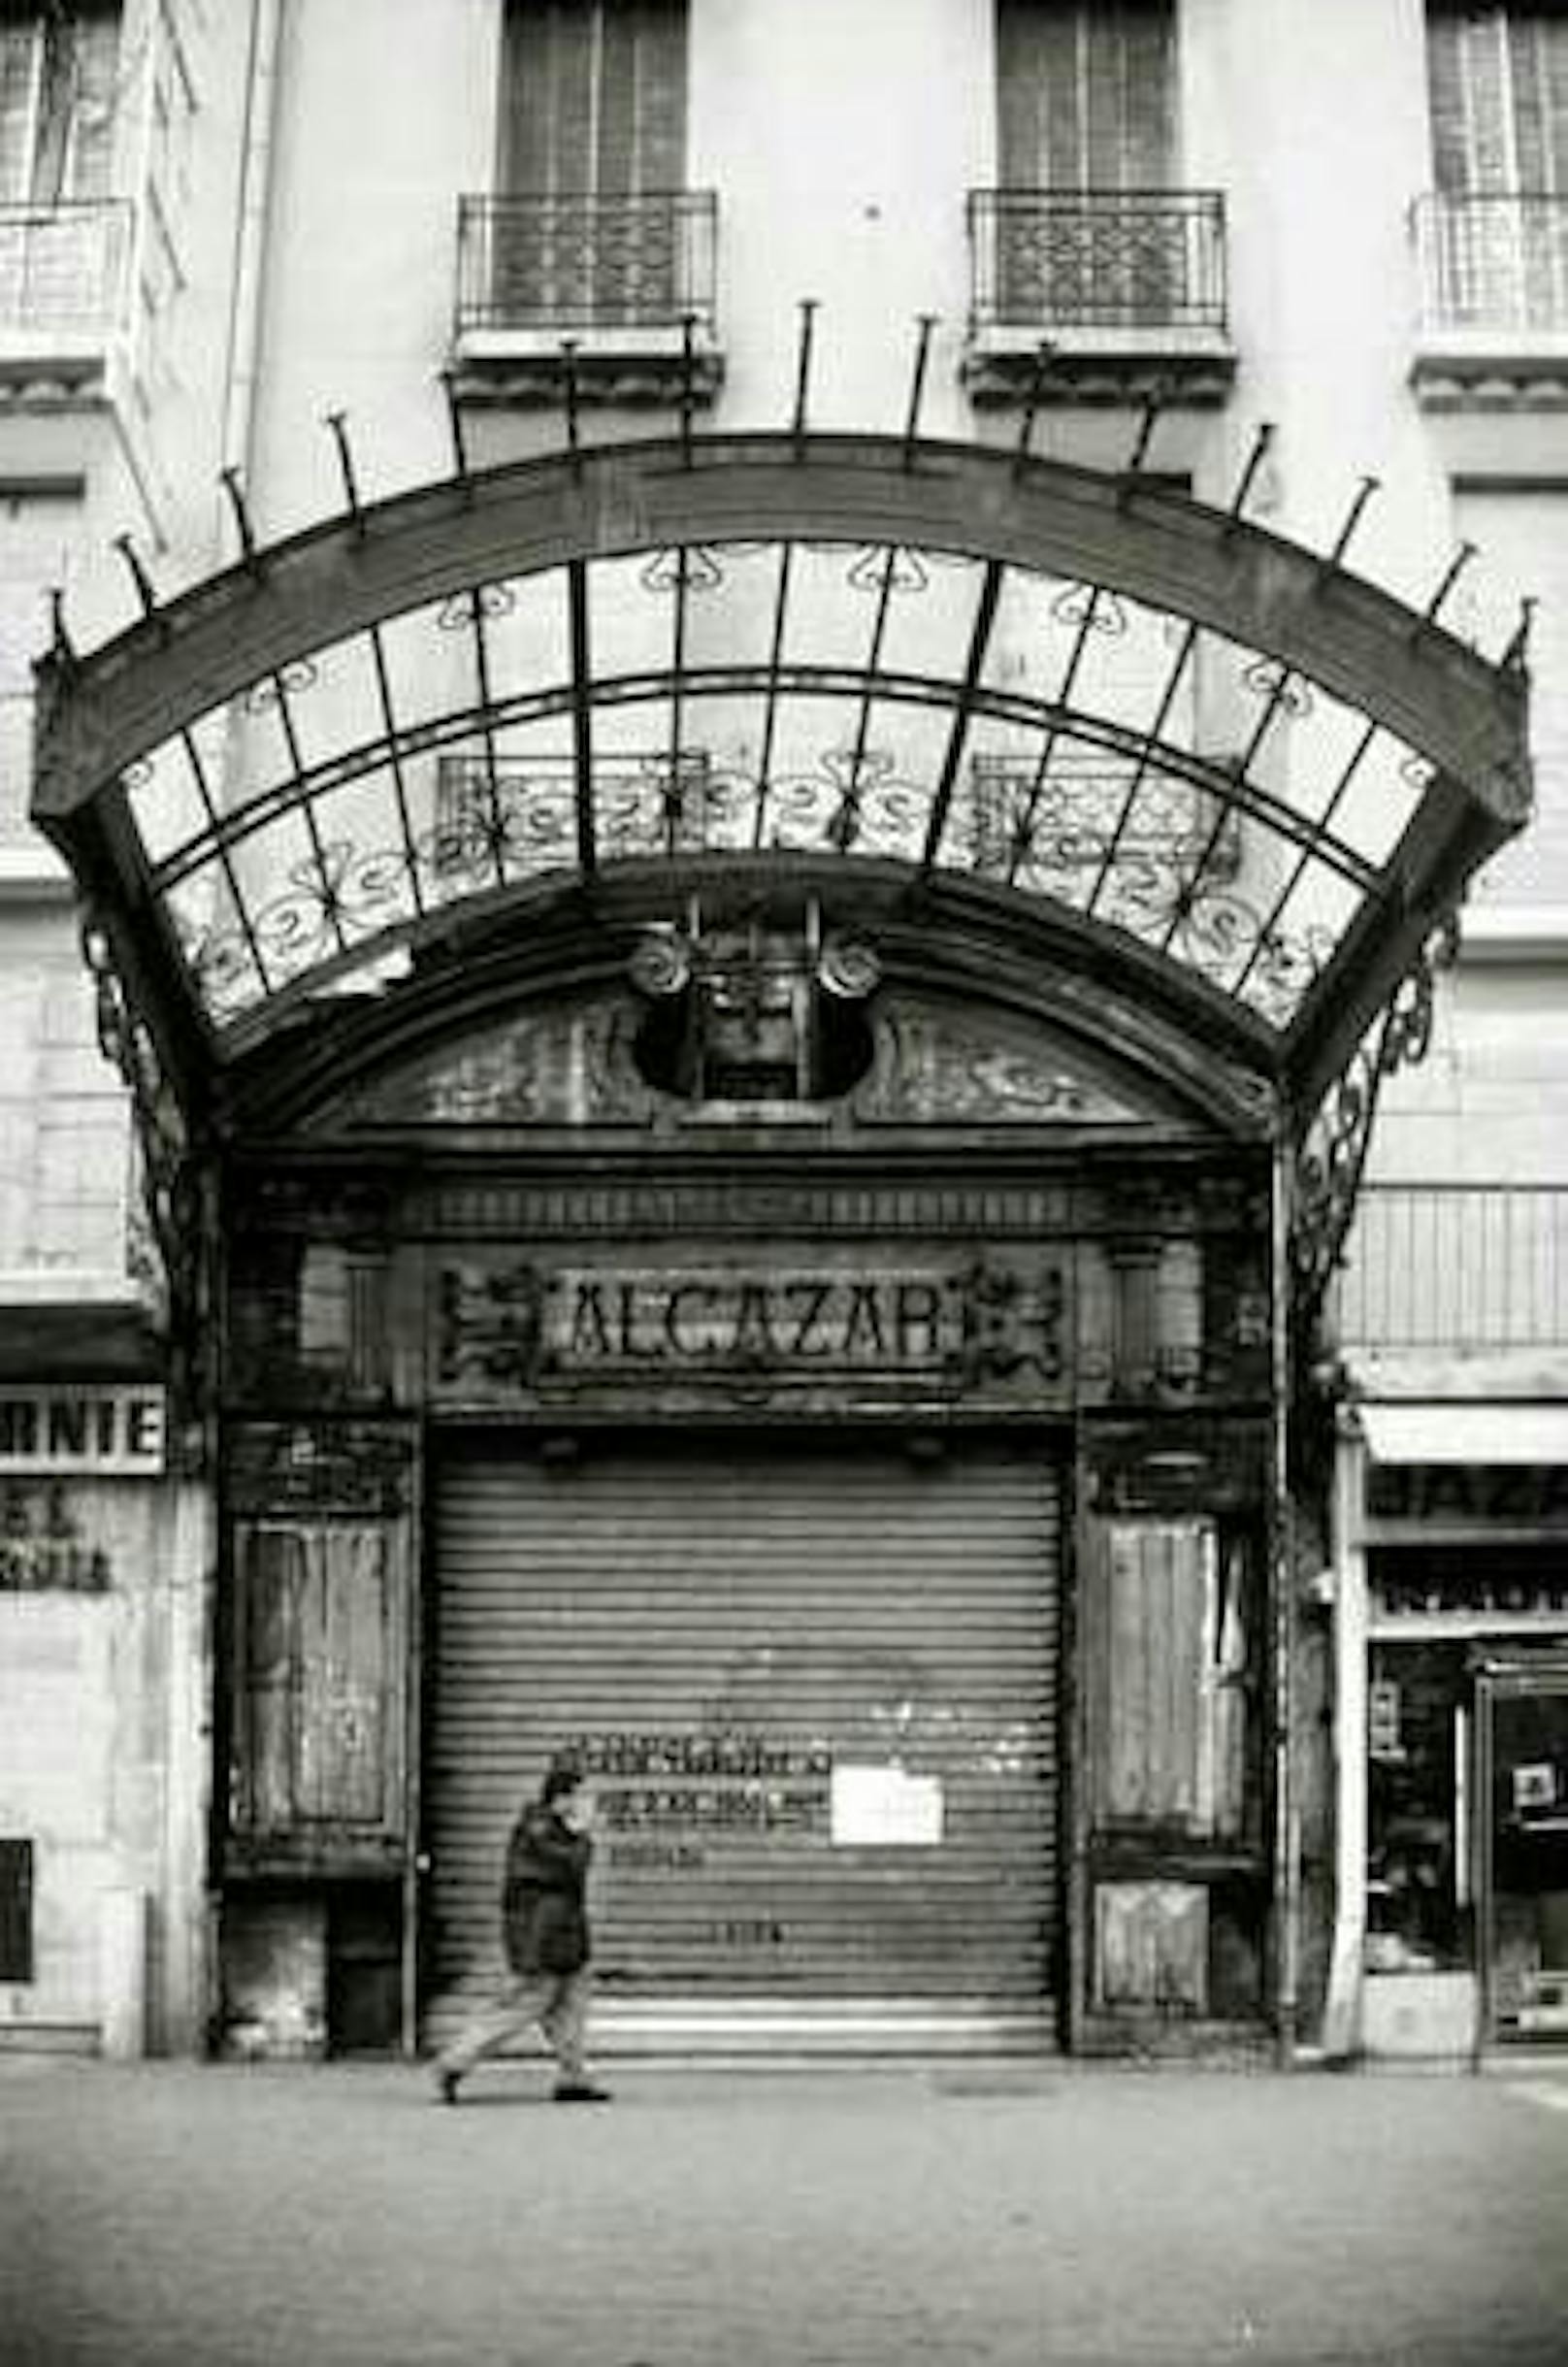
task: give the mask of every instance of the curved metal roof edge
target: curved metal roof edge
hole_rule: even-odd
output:
[[[562,452],[434,481],[333,516],[254,552],[171,600],[85,656],[57,649],[40,661],[34,816],[45,827],[74,811],[140,755],[281,666],[426,602],[505,575],[708,540],[870,541],[945,550],[1097,584],[1219,631],[1339,696],[1458,780],[1506,826],[1528,811],[1522,670],[1489,663],[1440,625],[1328,558],[1160,484],[972,444],[771,432],[646,441]]]

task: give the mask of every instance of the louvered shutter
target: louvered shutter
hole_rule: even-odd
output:
[[[1552,327],[1568,318],[1568,15],[1493,7],[1442,10],[1429,17],[1427,53],[1434,179],[1439,194],[1454,203],[1445,223],[1440,294],[1444,316],[1461,325],[1468,320]]]
[[[1174,26],[1168,0],[1002,0],[996,20],[1001,181],[1005,187],[1097,191],[1168,188],[1175,179]]]
[[[501,156],[501,190],[551,202],[504,216],[495,257],[497,306],[502,317],[617,322],[671,318],[677,303],[678,227],[674,207],[656,202],[684,185],[686,0],[515,0],[506,16]]]
[[[439,2040],[498,1967],[498,1871],[509,1823],[557,1747],[575,1740],[596,1767],[603,1813],[594,1891],[602,2042],[609,2050],[1049,2045],[1058,1950],[1058,1474],[1038,1446],[966,1446],[929,1469],[876,1444],[843,1451],[727,1440],[708,1451],[591,1446],[567,1469],[492,1447],[449,1458],[439,1486],[434,1734],[426,1773],[436,1989],[426,2035]],[[882,1819],[935,1820],[899,1840]]]
[[[0,204],[13,205],[26,202],[31,195],[42,54],[41,28],[37,22],[0,22]]]

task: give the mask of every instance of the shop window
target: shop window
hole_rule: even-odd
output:
[[[0,1983],[30,1984],[34,1978],[33,1913],[34,1880],[34,1851],[31,1839],[15,1837],[0,1838]]]
[[[1498,2036],[1526,2039],[1568,2038],[1568,1671],[1521,1670],[1485,1684],[1488,1831],[1486,1836],[1487,1947],[1492,2018]]]
[[[1098,1828],[1156,1827],[1200,1841],[1236,1840],[1243,1834],[1247,1792],[1250,1619],[1245,1554],[1238,1540],[1224,1540],[1214,1522],[1197,1520],[1118,1522],[1105,1525],[1098,1583],[1088,1607],[1094,1711],[1092,1788]]]
[[[1469,1737],[1464,1646],[1457,1644],[1375,1645],[1368,1678],[1368,1876],[1365,1958],[1370,1971],[1421,1973],[1468,1965],[1469,1881],[1465,1831]]]

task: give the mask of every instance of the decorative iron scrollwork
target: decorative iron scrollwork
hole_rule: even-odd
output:
[[[176,1403],[192,1409],[210,1401],[214,1375],[212,1366],[213,1287],[203,1177],[188,1129],[148,1028],[134,1012],[105,930],[90,913],[81,931],[83,956],[93,983],[98,1044],[127,1086],[141,1152],[140,1173],[147,1222],[162,1271],[164,1313],[171,1361],[169,1383]],[[127,1245],[128,1263],[139,1247],[133,1231]]]
[[[1316,1312],[1336,1268],[1354,1213],[1383,1083],[1399,1069],[1420,1064],[1430,1047],[1438,971],[1451,961],[1457,944],[1457,916],[1449,913],[1429,931],[1415,961],[1315,1113],[1296,1153],[1290,1252],[1298,1315],[1307,1323]]]

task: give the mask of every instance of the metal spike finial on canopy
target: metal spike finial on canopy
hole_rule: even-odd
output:
[[[472,490],[472,476],[460,403],[458,398],[456,374],[448,368],[440,374],[445,400],[453,456],[453,475],[467,489]]]
[[[1038,413],[1043,402],[1045,384],[1056,348],[1053,340],[1040,340],[1034,353],[1028,394],[1024,406],[1014,458],[1014,475],[1022,474],[1033,458],[1031,447]]]
[[[1263,462],[1272,444],[1276,430],[1273,422],[1265,421],[1259,423],[1226,513],[1226,532],[1231,533],[1242,524],[1245,509]]]
[[[50,641],[49,655],[61,672],[75,674],[79,663],[78,654],[67,626],[65,615],[65,597],[63,585],[55,584],[48,588],[50,619]]]
[[[323,422],[334,439],[343,479],[345,503],[359,533],[364,532],[364,514],[359,493],[355,466],[347,430],[347,413],[342,410],[336,410],[324,414]]]
[[[693,430],[694,426],[696,355],[695,346],[696,313],[688,310],[681,314],[682,365],[679,410],[680,441],[683,465],[689,469],[693,463]]]
[[[798,351],[795,404],[791,431],[794,438],[797,456],[802,450],[807,430],[807,412],[815,315],[819,309],[819,299],[802,298],[799,307],[800,322]]]
[[[151,621],[158,617],[159,606],[155,586],[129,532],[122,532],[114,538],[113,547],[120,554],[132,580],[143,614]]]
[[[931,312],[917,315],[918,335],[903,439],[903,466],[907,471],[914,467],[919,432],[919,415],[929,362],[932,333],[939,316]]]
[[[1508,672],[1521,673],[1527,672],[1529,644],[1536,611],[1540,604],[1537,596],[1527,595],[1520,598],[1519,621],[1512,636],[1499,660],[1499,665]]]
[[[1320,583],[1341,566],[1351,542],[1371,500],[1381,488],[1381,478],[1368,473],[1360,477],[1349,509],[1331,548],[1323,557],[1320,571]]]
[[[252,573],[261,574],[262,561],[247,505],[241,474],[237,467],[230,465],[220,471],[219,480],[229,504],[240,544],[243,563]]]
[[[1460,575],[1477,554],[1478,547],[1473,542],[1461,542],[1425,608],[1414,622],[1409,637],[1412,642],[1419,641],[1425,629],[1436,626],[1441,611]]]
[[[578,342],[575,338],[563,338],[560,342],[563,388],[566,414],[567,445],[574,477],[581,477],[581,454],[579,408],[579,388],[576,368]]]
[[[1164,389],[1162,383],[1158,383],[1151,388],[1143,409],[1132,451],[1127,462],[1124,477],[1130,481],[1145,471],[1149,448],[1164,403]]]

